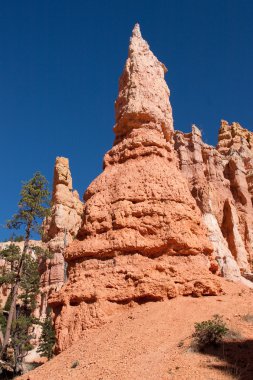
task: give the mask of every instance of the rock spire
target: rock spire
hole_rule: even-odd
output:
[[[123,137],[133,129],[143,127],[153,129],[163,130],[165,138],[169,140],[173,129],[173,122],[172,111],[169,99],[170,91],[164,79],[164,75],[167,71],[166,67],[157,59],[150,49],[148,43],[142,38],[140,30],[139,24],[135,24],[130,41],[128,56],[122,75],[119,82],[119,94],[115,104],[116,123],[114,129],[116,136],[116,142],[120,141]]]
[[[76,235],[81,224],[81,217],[83,210],[83,205],[79,198],[77,191],[73,190],[71,173],[69,166],[69,160],[64,157],[57,157],[55,162],[54,173],[52,201],[51,214],[43,221],[43,241],[49,249],[53,256],[53,258],[49,260],[40,268],[41,272],[41,285],[40,316],[44,316],[46,312],[48,296],[53,292],[60,289],[64,282],[64,259],[63,254],[66,248]]]
[[[165,68],[152,53],[147,44],[142,38],[137,25],[130,42],[129,53],[124,71],[120,81],[119,95],[116,104],[115,146],[104,156],[104,170],[90,185],[84,195],[84,208],[81,225],[77,237],[69,246],[64,255],[68,265],[68,280],[57,294],[52,295],[49,301],[54,311],[57,336],[57,348],[60,352],[79,338],[82,331],[105,322],[110,314],[122,310],[126,304],[135,304],[152,301],[160,301],[180,295],[217,295],[221,290],[219,282],[211,272],[218,269],[212,258],[213,248],[207,237],[207,230],[202,221],[201,212],[190,192],[187,181],[178,167],[170,137],[173,131],[172,114],[169,98],[169,91],[164,79]]]

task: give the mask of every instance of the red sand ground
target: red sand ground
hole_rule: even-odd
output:
[[[19,378],[19,380],[63,380],[68,379],[83,380],[87,379],[106,380],[135,380],[140,379],[151,380],[179,380],[201,380],[234,379],[248,380],[253,379],[253,310],[252,299],[253,291],[238,285],[224,281],[225,294],[221,296],[196,298],[186,297],[179,297],[169,301],[148,303],[132,307],[126,306],[125,313],[113,317],[110,322],[99,328],[86,331],[81,339],[67,350],[39,368]],[[194,329],[194,323],[208,319],[217,313],[222,315],[228,326],[233,332],[219,348],[210,348],[206,353],[195,353],[190,346],[190,337]],[[78,360],[78,365],[74,368],[70,367]],[[248,320],[244,320],[247,314]]]

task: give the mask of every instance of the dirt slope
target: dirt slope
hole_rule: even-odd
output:
[[[172,379],[193,380],[240,379],[248,380],[253,378],[253,310],[252,299],[253,291],[228,282],[224,282],[225,294],[221,296],[196,298],[186,297],[179,297],[169,301],[148,303],[132,307],[128,306],[123,314],[114,316],[110,322],[99,328],[87,331],[81,339],[67,350],[49,362],[18,379],[23,380],[63,380],[68,379],[83,380],[88,379],[105,380]],[[205,320],[217,313],[223,315],[225,321],[233,333],[219,349],[214,349],[202,354],[193,352],[189,345],[195,322]],[[76,360],[78,364],[75,368],[71,368]]]

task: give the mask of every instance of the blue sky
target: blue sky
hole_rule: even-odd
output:
[[[251,131],[253,127],[253,2],[245,0],[147,0],[109,1],[63,0],[7,0],[0,3],[0,119],[1,141],[0,158],[1,162],[0,221],[1,226],[16,211],[22,180],[29,180],[35,171],[40,171],[52,182],[53,167],[56,156],[69,156],[74,186],[82,196],[89,183],[101,172],[103,155],[113,144],[114,102],[117,96],[118,80],[125,62],[131,30],[136,22],[140,23],[143,37],[148,41],[154,53],[168,68],[166,79],[169,85],[176,129],[189,131],[193,122],[202,129],[205,142],[216,145],[220,119],[239,122]],[[11,233],[0,227],[0,241]]]

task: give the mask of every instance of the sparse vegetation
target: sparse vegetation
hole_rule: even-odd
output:
[[[24,236],[22,235],[16,235],[14,232],[10,237],[5,239],[4,241],[7,242],[9,241],[14,242],[20,242],[24,241]]]
[[[192,336],[194,339],[193,343],[195,347],[199,350],[201,350],[210,345],[216,345],[221,342],[223,337],[227,334],[229,330],[226,325],[221,316],[217,314],[213,316],[213,318],[209,320],[197,323],[195,323],[195,330]]]

